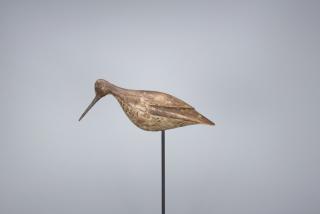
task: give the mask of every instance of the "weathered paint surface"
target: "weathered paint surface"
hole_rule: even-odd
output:
[[[176,128],[188,125],[201,124],[213,125],[215,124],[199,113],[191,106],[185,102],[171,95],[164,93],[155,91],[133,90],[121,88],[112,84],[105,80],[98,79],[95,84],[96,97],[83,114],[80,119],[86,114],[89,110],[99,99],[108,94],[112,94],[117,100],[128,117],[135,125],[144,130],[151,131],[158,131]]]

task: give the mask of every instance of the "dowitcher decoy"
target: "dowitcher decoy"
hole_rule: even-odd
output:
[[[162,214],[165,214],[165,130],[195,124],[204,124],[213,125],[215,124],[196,111],[193,107],[181,100],[171,95],[165,93],[153,91],[135,90],[124,89],[114,85],[103,79],[98,79],[95,84],[95,90],[96,96],[78,120],[80,121],[85,115],[94,105],[97,101],[108,94],[112,94],[118,101],[126,114],[133,123],[142,129],[149,131],[161,131],[161,147],[162,195]]]
[[[200,124],[214,125],[215,124],[199,113],[191,106],[185,102],[171,95],[164,93],[155,91],[135,90],[126,89],[118,87],[103,79],[98,79],[95,83],[95,90],[96,96],[81,116],[79,122],[94,105],[97,101],[108,94],[112,94],[118,101],[128,117],[135,125],[144,130],[151,131],[161,131],[174,128],[185,126],[187,125]]]

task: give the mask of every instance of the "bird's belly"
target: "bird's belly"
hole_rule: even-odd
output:
[[[179,127],[192,124],[185,121],[184,121],[177,119],[167,118],[159,116],[151,115],[152,114],[136,111],[135,114],[139,116],[137,117],[132,115],[132,113],[128,112],[127,115],[129,118],[135,125],[144,130],[151,131],[158,131],[170,129]]]

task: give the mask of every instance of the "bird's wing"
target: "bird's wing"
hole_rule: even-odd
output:
[[[193,108],[185,108],[165,107],[161,106],[153,107],[152,106],[149,108],[149,112],[154,115],[175,119],[177,119],[187,121],[193,123],[201,123],[205,124],[214,125],[215,124],[202,115]]]
[[[168,118],[184,120],[192,122],[193,121],[194,121],[193,119],[189,117],[190,114],[190,109],[184,109],[172,107],[155,106],[151,106],[149,109],[149,111],[151,114],[159,116]],[[191,110],[191,111],[195,111],[193,110]],[[188,114],[185,113],[188,112]]]
[[[202,123],[209,124],[213,125],[214,123],[209,120],[205,117],[199,113],[191,106],[185,102],[171,95],[159,92],[150,92],[147,97],[148,99],[149,112],[154,115],[158,115],[158,116],[170,118],[183,120],[188,121],[192,123]]]

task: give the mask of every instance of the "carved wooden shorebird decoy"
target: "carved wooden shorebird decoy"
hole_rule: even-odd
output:
[[[95,90],[96,96],[78,120],[80,121],[85,115],[94,105],[97,101],[108,94],[112,94],[118,101],[128,117],[135,125],[144,130],[151,131],[161,131],[174,128],[185,126],[187,125],[200,124],[214,125],[215,124],[199,113],[191,106],[185,102],[171,95],[165,93],[153,91],[137,90],[124,89],[114,85],[107,81],[99,78],[95,83]]]
[[[187,125],[200,124],[214,125],[214,123],[196,111],[194,108],[183,101],[171,95],[162,92],[138,90],[131,90],[118,87],[103,79],[100,79],[95,82],[95,90],[96,96],[78,120],[80,121],[93,106],[99,100],[106,95],[111,94],[117,99],[127,116],[135,125],[144,130],[151,131],[161,131],[161,147],[162,191],[162,214],[165,214],[165,130],[185,126]]]

